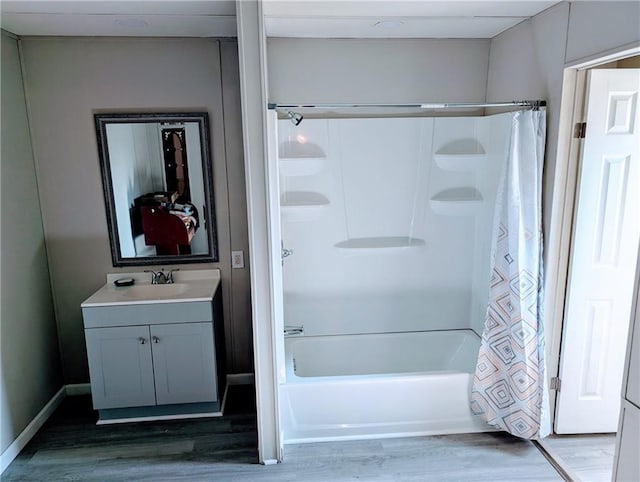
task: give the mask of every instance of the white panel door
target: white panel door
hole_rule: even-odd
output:
[[[576,210],[560,366],[561,389],[558,395],[555,429],[556,433],[595,433],[616,432],[619,414],[621,387],[640,233],[640,148],[638,104],[640,85],[640,69],[605,70],[591,71],[587,105],[587,130],[584,142]]]
[[[130,326],[128,327],[100,328],[86,329],[85,334],[89,363],[91,387],[94,408],[101,409],[156,405],[155,397],[150,339],[148,326]]]
[[[157,325],[150,326],[153,356],[153,369],[155,376],[157,405],[170,404],[217,401],[217,387],[214,344],[213,326],[212,322]]]

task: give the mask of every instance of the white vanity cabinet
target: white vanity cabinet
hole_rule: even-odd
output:
[[[218,282],[206,289],[200,289],[205,281],[197,280],[162,286],[136,284],[134,289],[116,289],[110,282],[85,301],[82,306],[93,405],[99,412],[101,423],[159,418],[221,415],[221,393],[224,388],[223,368],[224,364],[222,322],[219,296],[216,297]]]

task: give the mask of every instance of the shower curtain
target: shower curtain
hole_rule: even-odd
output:
[[[544,335],[542,312],[542,257],[541,202],[542,172],[545,137],[545,109],[512,112],[510,145],[500,180],[495,210],[491,260],[491,277],[489,298],[481,344],[471,393],[471,408],[474,413],[494,427],[525,439],[538,439],[548,435],[550,427],[548,395],[545,378]]]

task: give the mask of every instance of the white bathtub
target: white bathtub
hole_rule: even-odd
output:
[[[490,427],[472,415],[469,408],[469,393],[480,341],[478,336],[471,330],[452,330],[446,331],[324,336],[301,336],[284,339],[287,364],[286,383],[281,386],[281,414],[284,443],[295,443],[336,440],[477,432],[490,431]]]

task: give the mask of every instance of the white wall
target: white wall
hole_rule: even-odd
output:
[[[486,80],[489,56],[489,40],[465,39],[409,39],[317,39],[271,38],[267,41],[269,89],[269,101],[284,103],[341,103],[380,103],[438,101],[483,101],[486,93]]]
[[[36,176],[29,132],[17,41],[2,32],[1,45],[1,167],[1,262],[2,266],[0,300],[0,454],[8,447],[61,387],[62,380],[56,328],[38,194]]]
[[[244,192],[244,174],[241,155],[242,141],[237,121],[239,84],[224,77],[237,78],[237,56],[232,55],[236,42],[211,39],[41,38],[24,38],[24,59],[38,172],[43,181],[39,186],[59,328],[66,383],[87,382],[88,374],[80,305],[84,299],[105,282],[105,273],[119,271],[112,267],[93,119],[93,114],[102,111],[209,111],[217,228],[220,262],[212,265],[221,269],[228,365],[232,372],[252,371],[250,338],[245,335],[251,328],[249,310],[243,306],[249,303],[248,269],[230,271],[230,252],[232,248],[247,251],[245,206],[229,192]],[[197,268],[199,265],[184,265],[182,269]],[[237,276],[236,271],[245,271],[244,276]]]

